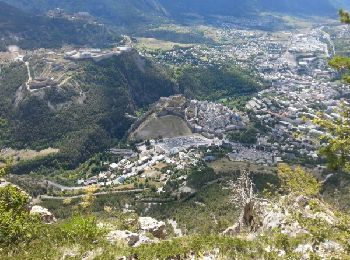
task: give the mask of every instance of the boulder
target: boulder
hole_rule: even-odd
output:
[[[126,242],[129,246],[133,246],[138,242],[140,238],[139,234],[130,232],[131,231],[124,230],[126,231],[119,230],[115,230],[110,232],[107,234],[107,240],[112,243],[116,242],[117,241],[122,241]]]
[[[342,255],[345,251],[343,246],[338,243],[334,241],[327,240],[319,244],[318,249],[316,246],[316,253],[323,259],[330,259],[332,258],[337,259],[341,259]]]
[[[139,241],[134,245],[133,246],[133,247],[137,247],[143,244],[148,244],[157,243],[158,241],[158,239],[151,239],[145,235],[144,234],[140,234]]]
[[[166,235],[166,226],[165,222],[159,221],[156,220],[156,219],[149,217],[140,217],[139,220],[140,228],[142,231],[149,232],[155,237],[157,238],[164,239]]]
[[[342,245],[341,245],[336,242],[327,240],[316,246],[311,245],[313,244],[301,244],[293,251],[302,255],[301,259],[311,259],[309,254],[314,254],[320,257],[320,259],[342,259],[343,253],[344,253],[344,249]]]
[[[49,224],[51,224],[57,221],[53,214],[47,209],[43,207],[36,205],[30,209],[30,214],[33,215],[38,215],[44,223]]]

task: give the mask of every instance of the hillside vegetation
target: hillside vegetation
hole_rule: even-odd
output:
[[[2,36],[0,40],[0,50],[5,50],[7,45],[15,44],[24,49],[43,48],[53,48],[60,47],[65,44],[85,45],[96,46],[104,46],[116,41],[120,38],[104,27],[96,24],[88,24],[82,21],[71,21],[61,18],[51,18],[44,16],[35,15],[27,13],[19,9],[13,7],[1,1],[0,2],[0,33]]]
[[[335,0],[310,0],[306,2],[299,0],[294,1],[286,0],[263,0],[265,1],[249,0],[244,1],[238,0],[219,0],[214,2],[210,0],[190,0],[192,1],[180,0],[176,1],[170,0],[135,0],[131,1],[119,0],[92,0],[88,1],[54,0],[43,0],[39,1],[27,0],[6,0],[8,3],[30,11],[42,12],[59,7],[71,12],[77,12],[81,11],[88,12],[94,16],[98,17],[111,24],[130,28],[143,27],[148,24],[148,25],[169,20],[177,20],[181,22],[190,17],[195,18],[199,16],[206,18],[213,16],[254,16],[258,15],[262,12],[277,12],[301,15],[333,15],[342,4]]]
[[[93,259],[112,259],[126,257],[133,257],[139,259],[195,259],[206,256],[216,259],[254,259],[257,255],[261,259],[340,259],[347,259],[349,255],[348,241],[350,237],[349,228],[350,219],[348,215],[338,212],[322,201],[320,194],[320,184],[308,173],[299,168],[294,171],[287,166],[281,166],[278,176],[281,185],[273,187],[272,194],[265,191],[264,198],[255,195],[238,202],[241,194],[243,198],[250,181],[241,175],[235,182],[240,185],[229,186],[224,190],[204,190],[197,196],[201,201],[184,203],[175,207],[170,206],[163,215],[167,218],[176,217],[181,220],[187,219],[188,228],[200,228],[199,234],[176,237],[171,227],[166,225],[166,231],[161,238],[157,233],[142,233],[142,225],[137,214],[117,209],[118,205],[110,206],[107,199],[100,205],[104,210],[103,215],[95,215],[92,210],[96,200],[89,189],[80,201],[64,201],[62,206],[74,212],[70,217],[50,225],[43,224],[40,215],[29,213],[27,209],[30,199],[27,194],[11,184],[0,186],[0,220],[1,228],[0,243],[2,247],[0,254],[1,259],[57,259],[68,256],[78,258],[89,256]],[[147,242],[133,245],[135,237],[143,237]],[[130,235],[114,238],[112,234],[125,233]],[[244,214],[238,217],[235,212],[240,211]],[[232,225],[236,221],[236,225],[225,230],[228,225]],[[198,226],[198,222],[202,217],[204,221]],[[213,219],[210,226],[208,216]],[[2,175],[8,170],[1,169]]]
[[[51,77],[64,77],[63,85],[39,90],[32,92],[27,91],[24,84],[28,79],[26,67],[23,63],[14,63],[0,66],[3,73],[0,78],[1,87],[0,104],[0,126],[1,130],[0,145],[20,149],[30,149],[39,150],[51,147],[61,151],[48,157],[17,163],[14,169],[15,173],[27,173],[41,168],[44,173],[51,170],[43,170],[41,165],[50,169],[67,168],[74,168],[98,152],[114,145],[123,138],[132,123],[126,114],[134,115],[140,109],[144,109],[163,96],[167,96],[177,93],[182,93],[189,98],[217,100],[227,96],[234,97],[255,94],[262,86],[258,80],[248,76],[248,72],[231,66],[221,68],[217,66],[204,67],[181,67],[174,69],[156,65],[133,52],[96,63],[89,61],[82,61],[75,64],[66,65],[66,72],[52,72]],[[42,60],[40,55],[34,55],[28,59],[35,76],[46,75],[48,68]],[[163,130],[155,131],[157,136],[166,136]],[[182,134],[191,133],[185,125]]]
[[[197,67],[191,66],[183,66],[174,71],[174,76],[179,84],[180,92],[185,94],[189,98],[216,100],[229,97],[238,96],[250,95],[260,90],[264,87],[261,81],[258,77],[252,76],[254,73],[250,71],[241,69],[233,65],[228,64],[224,66],[211,66],[205,67],[201,66]]]
[[[78,63],[78,67],[70,75],[71,79],[62,86],[40,90],[36,92],[29,92],[24,89],[23,84],[28,79],[24,63],[15,63],[2,66],[0,97],[1,138],[0,143],[4,146],[8,146],[21,149],[30,148],[39,150],[51,147],[59,148],[61,152],[51,157],[31,163],[31,167],[22,168],[20,163],[16,172],[21,173],[30,171],[41,165],[56,167],[58,163],[65,167],[74,167],[81,162],[89,158],[95,153],[113,145],[113,140],[122,138],[132,122],[124,115],[128,113],[133,114],[136,109],[146,106],[156,101],[159,97],[173,94],[175,86],[164,71],[160,68],[149,63],[144,68],[140,67],[138,54],[127,54],[97,63],[87,61]],[[39,62],[32,58],[31,63]]]

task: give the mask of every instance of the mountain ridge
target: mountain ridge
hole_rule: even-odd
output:
[[[5,50],[7,45],[15,44],[24,49],[43,48],[55,48],[60,47],[65,44],[79,45],[83,46],[87,44],[93,46],[101,46],[116,41],[118,37],[112,33],[105,27],[97,24],[87,23],[84,21],[72,21],[62,18],[51,18],[46,16],[33,14],[17,8],[2,1],[0,1],[0,32],[2,36],[0,40],[0,49]]]
[[[252,0],[243,1],[231,0],[219,0],[214,2],[209,0],[202,1],[198,0],[187,1],[183,0],[176,1],[168,0],[133,0],[129,1],[121,0],[114,1],[108,0],[103,0],[99,1],[93,0],[87,2],[81,1],[61,0],[63,1],[53,0],[50,1],[46,0],[37,1],[27,0],[5,0],[7,3],[22,9],[36,13],[44,13],[51,9],[57,8],[61,8],[69,12],[88,12],[92,15],[101,19],[105,22],[122,27],[133,27],[147,24],[151,24],[160,21],[172,20],[183,21],[185,16],[200,16],[207,18],[210,16],[256,16],[263,12],[274,12],[300,16],[306,15],[311,16],[336,16],[336,10],[343,6],[350,6],[349,0],[336,1],[338,0],[310,0],[306,2],[301,0],[292,1],[284,0],[266,0],[262,1]]]

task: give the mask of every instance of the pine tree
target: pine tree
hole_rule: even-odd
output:
[[[334,119],[327,119],[324,115],[320,114],[318,118],[313,121],[325,130],[326,134],[320,138],[323,143],[322,149],[321,147],[320,152],[327,159],[329,168],[336,170],[350,172],[350,111],[349,104],[344,102],[338,112],[341,117]],[[348,57],[336,56],[328,63],[334,68],[338,70],[342,75],[345,82],[350,84],[350,58]],[[350,13],[344,10],[340,10],[339,13],[341,22],[348,24],[350,24]]]

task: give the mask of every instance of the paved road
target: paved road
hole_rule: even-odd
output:
[[[43,180],[42,183],[48,186],[49,186],[59,189],[63,191],[67,191],[82,190],[86,189],[86,186],[73,186],[75,187],[66,186],[59,184],[49,180]]]
[[[135,193],[139,193],[148,189],[134,189],[132,190],[113,191],[111,191],[94,193],[94,196],[104,195],[113,194],[124,194]],[[72,199],[81,198],[85,196],[85,194],[80,194],[82,195],[68,196],[58,196],[40,195],[39,198],[42,199],[48,199],[57,200]]]

